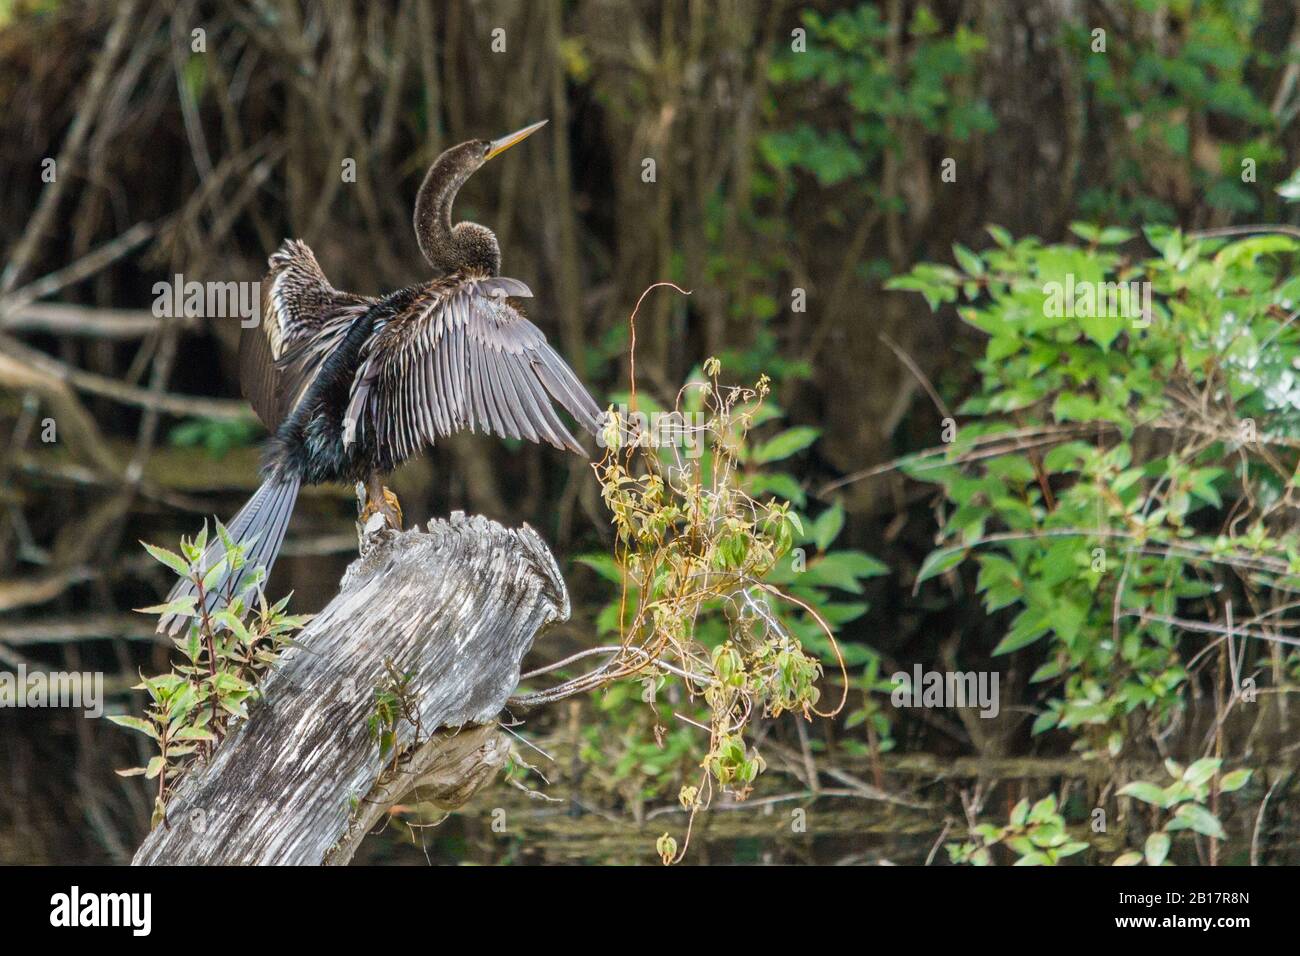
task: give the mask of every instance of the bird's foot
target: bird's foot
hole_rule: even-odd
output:
[[[379,523],[371,521],[376,515],[383,519],[379,526],[398,531],[403,530],[403,516],[399,500],[391,490],[377,482],[358,486],[358,499],[363,505],[357,522],[364,533],[379,529],[371,526]]]
[[[382,496],[377,509],[384,517],[390,527],[394,530],[401,531],[404,525],[403,513],[397,495],[384,486],[381,490]]]

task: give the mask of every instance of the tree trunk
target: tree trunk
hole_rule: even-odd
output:
[[[418,797],[451,809],[464,803],[504,765],[510,744],[494,721],[518,682],[522,660],[540,628],[569,616],[567,591],[549,549],[532,529],[509,530],[489,520],[456,513],[421,530],[375,532],[343,577],[339,594],[300,634],[264,683],[262,700],[220,745],[210,763],[192,771],[169,801],[167,823],[156,827],[135,855],[135,864],[342,864],[348,862],[361,838],[393,805],[418,788]],[[395,721],[396,746],[384,757],[370,725],[376,712],[376,690],[391,685],[394,675],[411,678],[400,698],[409,704],[408,717]]]

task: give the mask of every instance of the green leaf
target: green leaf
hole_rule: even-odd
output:
[[[108,718],[112,723],[141,732],[155,739],[158,739],[158,732],[154,726],[147,721],[136,717],[120,715],[109,715]]]
[[[1244,786],[1248,781],[1253,771],[1249,769],[1241,769],[1229,773],[1221,779],[1219,787],[1220,792],[1233,792]]]
[[[960,548],[940,549],[930,553],[922,563],[915,583],[918,586],[926,581],[958,566],[965,558],[968,552],[968,548]]]
[[[1036,866],[1053,865],[1053,860],[1046,854],[1040,851],[1036,851],[1022,857],[1015,862],[1012,866]]]
[[[1049,710],[1039,715],[1035,720],[1031,728],[1031,736],[1036,736],[1056,727],[1059,721],[1059,716],[1057,712]]]
[[[837,550],[825,556],[824,560],[833,561],[858,578],[874,577],[888,574],[890,570],[889,566],[883,562],[861,551],[855,550]]]
[[[202,580],[202,586],[205,592],[210,593],[213,589],[217,587],[226,572],[228,563],[228,556],[223,555],[223,557],[207,570]]]
[[[596,553],[590,553],[574,558],[575,562],[589,567],[602,578],[610,582],[621,586],[623,582],[623,573],[621,568],[611,555]]]
[[[845,518],[845,513],[841,504],[837,501],[832,507],[822,512],[813,523],[811,530],[813,540],[817,548],[822,551],[826,550],[839,534],[843,527]]]
[[[236,544],[230,535],[225,525],[218,519],[214,518],[217,535],[223,546],[224,550],[228,553],[236,548]],[[203,531],[206,533],[206,523]]]
[[[1081,317],[1077,320],[1087,337],[1106,351],[1131,319],[1122,315],[1107,316],[1103,315]]]
[[[194,594],[165,604],[135,609],[139,613],[163,616],[168,615],[191,616],[194,610],[197,598]]]
[[[988,233],[1001,248],[1008,249],[1014,244],[1014,240],[1008,230],[1003,227],[994,224],[990,224],[985,227]]]
[[[1184,803],[1175,812],[1175,819],[1166,829],[1191,829],[1206,836],[1225,840],[1226,834],[1216,816],[1203,806],[1195,803]]]
[[[1139,781],[1127,784],[1118,791],[1119,795],[1132,797],[1140,801],[1159,807],[1166,807],[1166,799],[1163,789],[1153,783]]]
[[[1092,448],[1085,443],[1076,441],[1065,443],[1054,448],[1043,457],[1043,467],[1050,472],[1078,471],[1085,460],[1094,453]]]
[[[182,577],[188,578],[190,574],[190,565],[184,558],[166,549],[154,546],[144,542],[140,542],[149,554],[156,560],[165,565]]]
[[[1237,241],[1226,246],[1215,255],[1215,264],[1227,267],[1249,267],[1259,256],[1269,254],[1287,254],[1295,252],[1300,246],[1300,242],[1287,236],[1279,235],[1263,235]]]
[[[1107,227],[1103,229],[1098,237],[1098,243],[1101,245],[1116,245],[1125,243],[1132,239],[1136,234],[1131,230],[1118,227]]]
[[[1066,392],[1061,392],[1053,403],[1052,414],[1057,422],[1075,421],[1080,422],[1087,422],[1095,420],[1098,416],[1096,402],[1089,396]]]
[[[1144,855],[1148,865],[1153,867],[1162,865],[1166,858],[1171,844],[1171,839],[1166,832],[1154,832],[1146,839]]]
[[[215,736],[212,732],[200,727],[189,726],[182,728],[174,735],[174,739],[181,740],[191,740],[210,741],[215,740]]]
[[[800,580],[804,584],[829,586],[836,587],[854,594],[860,594],[863,590],[858,581],[858,576],[851,572],[844,564],[837,560],[837,553],[834,552],[810,563]]]
[[[782,472],[771,473],[767,472],[758,472],[746,478],[746,488],[751,497],[760,498],[766,494],[777,495],[801,507],[806,503],[806,494],[803,488],[792,475]]]
[[[1060,676],[1064,669],[1064,664],[1062,660],[1058,659],[1054,659],[1046,662],[1038,667],[1034,672],[1029,679],[1029,683],[1033,684],[1042,682]]]
[[[1222,761],[1214,758],[1203,758],[1190,765],[1183,774],[1183,780],[1192,787],[1196,787],[1208,781],[1218,770],[1221,765]]]
[[[1028,819],[1029,823],[1042,823],[1050,820],[1055,816],[1057,808],[1056,796],[1051,794],[1036,802],[1031,809]]]
[[[244,645],[249,645],[253,642],[253,638],[241,620],[231,610],[223,610],[212,616],[214,621],[223,625]],[[218,677],[224,676],[218,673]]]
[[[1010,823],[1014,826],[1019,827],[1024,826],[1028,817],[1030,805],[1028,800],[1022,798],[1013,808],[1010,815]]]
[[[993,652],[994,656],[1004,655],[1034,643],[1048,633],[1052,624],[1050,615],[1038,608],[1027,608],[1016,617],[1011,629],[995,648]]]
[[[956,261],[967,274],[974,276],[983,275],[985,268],[982,259],[974,252],[959,243],[954,243],[952,249]]]
[[[810,446],[821,434],[820,429],[804,426],[799,426],[785,431],[755,448],[751,457],[755,463],[764,464],[785,459]]]
[[[1276,191],[1286,202],[1291,203],[1300,202],[1300,166],[1282,183],[1276,187]]]

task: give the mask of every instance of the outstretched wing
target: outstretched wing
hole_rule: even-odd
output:
[[[373,300],[334,289],[326,279],[311,249],[300,240],[286,240],[269,259],[270,270],[262,282],[261,323],[242,329],[240,344],[240,374],[242,391],[266,426],[274,431],[293,408],[306,385],[310,383],[322,359],[337,345],[352,320],[367,309]]]
[[[428,286],[405,310],[387,320],[368,342],[354,380],[347,415],[358,437],[369,433],[386,459],[399,463],[439,437],[467,428],[549,444],[586,454],[558,416],[552,402],[559,402],[587,431],[597,432],[601,411],[564,360],[551,348],[542,332],[506,302],[506,296],[531,297],[528,287],[514,278],[454,278]]]

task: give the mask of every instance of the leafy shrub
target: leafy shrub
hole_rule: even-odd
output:
[[[143,614],[187,616],[189,624],[172,641],[182,660],[169,673],[143,679],[137,687],[150,695],[144,717],[109,716],[114,723],[142,732],[155,741],[159,752],[143,767],[118,772],[124,776],[142,775],[158,781],[152,825],[164,821],[167,798],[195,761],[208,759],[233,722],[247,718],[247,705],[258,696],[258,682],[275,661],[290,635],[308,619],[285,614],[289,596],[269,606],[262,590],[264,570],[259,567],[245,578],[239,594],[225,594],[209,612],[204,598],[229,569],[237,570],[244,565],[246,545],[236,545],[219,521],[215,530],[225,548],[225,555],[209,568],[202,561],[209,534],[206,525],[194,540],[181,539],[181,554],[146,544],[148,553],[180,577],[197,583],[198,593],[168,604],[140,609]]]
[[[981,253],[956,246],[957,267],[924,263],[890,285],[923,294],[933,307],[953,304],[962,320],[985,335],[977,391],[959,408],[949,444],[903,460],[908,475],[939,486],[945,504],[940,545],[919,568],[917,585],[975,564],[975,585],[989,614],[1010,614],[993,655],[1032,654],[1037,666],[1030,681],[1046,693],[1032,732],[1065,731],[1084,755],[1108,759],[1150,751],[1173,730],[1186,708],[1195,665],[1218,652],[1221,696],[1210,741],[1220,737],[1227,712],[1255,703],[1256,680],[1270,680],[1282,691],[1296,680],[1298,659],[1285,612],[1300,581],[1300,541],[1293,522],[1300,437],[1300,330],[1295,323],[1300,289],[1293,267],[1300,243],[1288,236],[1201,237],[1155,226],[1144,231],[1155,255],[1129,253],[1139,242],[1131,231],[1076,224],[1072,231],[1085,244],[1047,244],[990,227],[995,244]],[[1193,762],[1202,783],[1222,792],[1245,778],[1221,777],[1218,760]],[[1113,291],[1134,290],[1131,302]]]
[[[631,677],[643,686],[623,683],[606,689],[602,702],[608,727],[590,737],[582,755],[609,787],[627,787],[632,800],[688,778],[693,766],[702,771],[697,783],[678,783],[678,799],[691,816],[708,805],[715,786],[743,800],[766,763],[745,737],[753,718],[791,713],[804,719],[817,712],[822,662],[806,653],[805,645],[842,668],[845,663],[832,636],[833,623],[861,615],[867,605],[838,599],[838,591],[861,592],[861,579],[884,572],[884,565],[859,552],[829,550],[844,522],[838,505],[810,520],[795,510],[807,500],[795,478],[768,468],[808,447],[817,437],[816,429],[784,429],[757,443],[749,439],[750,430],[772,421],[765,377],[752,389],[721,386],[717,360],[708,361],[701,376],[683,388],[678,410],[705,440],[696,459],[674,444],[610,454],[596,467],[617,536],[615,555],[591,554],[580,559],[618,589],[597,617],[600,630],[618,636],[619,647],[595,677],[601,683]],[[673,699],[683,726],[664,728],[652,706],[662,693]],[[794,568],[789,560],[797,543],[810,545],[818,554]],[[658,849],[668,862],[681,857],[676,841],[666,835]],[[623,428],[615,422],[606,436],[613,445]],[[707,747],[698,746],[700,730],[708,731]]]

